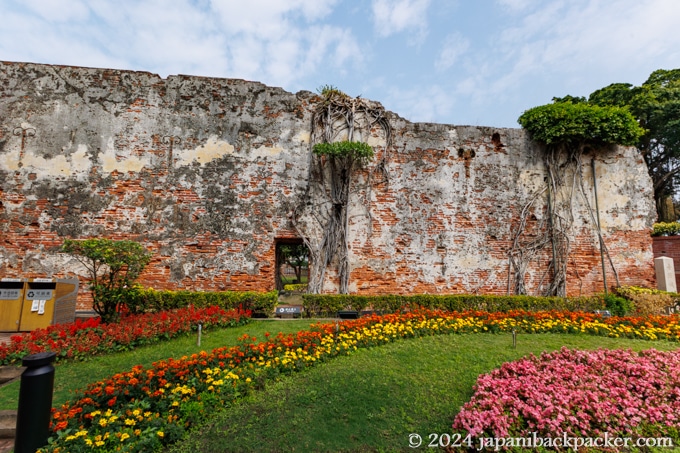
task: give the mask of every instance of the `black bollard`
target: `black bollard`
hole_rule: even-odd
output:
[[[57,355],[53,352],[43,352],[24,357],[21,364],[28,368],[23,372],[21,378],[14,453],[33,453],[39,448],[45,446],[48,442],[52,403],[55,369],[52,363]]]

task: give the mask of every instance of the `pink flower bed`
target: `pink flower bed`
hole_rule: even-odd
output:
[[[464,405],[454,421],[453,428],[464,431],[474,437],[495,437],[526,436],[533,432],[546,436],[560,436],[566,433],[571,436],[596,437],[605,434],[626,436],[634,433],[663,434],[680,426],[680,353],[651,350],[640,352],[617,350],[580,351],[564,349],[504,364],[500,369],[479,377],[472,399]]]

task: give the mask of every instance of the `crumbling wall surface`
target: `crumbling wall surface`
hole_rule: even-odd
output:
[[[0,65],[0,203],[1,226],[0,269],[1,276],[38,276],[83,273],[74,260],[55,252],[65,237],[97,237],[128,238],[142,241],[156,256],[141,281],[153,287],[183,287],[210,290],[238,289],[255,290],[271,289],[273,281],[274,238],[293,236],[287,216],[298,191],[304,189],[309,137],[299,125],[309,123],[307,110],[308,94],[295,95],[246,81],[177,76],[165,80],[148,73],[6,63]]]
[[[160,288],[184,288],[210,290],[269,290],[275,288],[275,240],[299,236],[291,221],[293,210],[305,201],[309,163],[310,118],[315,96],[307,91],[293,94],[255,82],[184,76],[159,77],[150,73],[18,63],[0,64],[0,277],[85,275],[74,260],[57,252],[64,238],[102,237],[137,239],[155,253],[153,261],[141,279],[144,285]],[[362,293],[455,292],[506,293],[508,286],[508,254],[522,209],[545,183],[540,151],[521,130],[411,123],[390,113],[394,139],[393,149],[377,148],[379,154],[388,152],[386,179],[370,178],[371,167],[359,173],[352,200],[350,224],[351,290]],[[650,180],[637,150],[618,147],[596,155],[600,210],[605,240],[622,282],[643,284],[653,282],[651,239],[647,233],[654,219]],[[568,293],[588,293],[602,289],[599,247],[588,205],[576,197]],[[528,292],[537,291],[544,279],[548,253],[541,254],[529,268],[526,275]],[[591,167],[583,167],[589,203],[593,204]],[[533,210],[527,223],[540,221],[546,209]],[[333,272],[329,272],[325,290],[334,291]]]
[[[351,278],[354,291],[372,293],[399,291],[414,293],[506,293],[513,288],[509,280],[509,257],[522,211],[534,197],[538,197],[529,212],[520,244],[546,233],[547,197],[542,149],[530,141],[522,130],[481,127],[458,127],[430,124],[412,124],[398,119],[394,125],[396,150],[392,155],[389,184],[372,189],[370,210],[357,201],[353,217],[355,234],[352,246],[354,267]],[[573,214],[567,277],[567,293],[573,296],[603,291],[602,269],[596,225],[595,196],[591,159],[595,160],[599,207],[604,241],[621,284],[654,285],[649,231],[655,218],[650,179],[639,152],[633,148],[615,147],[583,155],[581,173],[584,185],[582,190],[573,172],[565,175],[566,182],[557,200],[569,200]],[[551,277],[550,264],[551,249],[548,244],[531,262],[525,275],[528,293],[539,294]],[[614,272],[605,254],[608,285],[616,284]]]

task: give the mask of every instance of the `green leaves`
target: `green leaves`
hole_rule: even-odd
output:
[[[115,241],[108,239],[96,239],[76,240],[66,239],[61,250],[75,257],[86,267],[90,275],[90,285],[93,292],[93,307],[106,323],[117,318],[118,310],[124,300],[124,293],[131,290],[135,281],[150,261],[152,254],[141,245],[133,241]]]
[[[373,157],[374,153],[372,147],[366,143],[350,141],[339,141],[341,142],[325,143],[318,143],[314,145],[313,152],[318,155],[327,156],[333,158],[346,158],[351,160],[355,160],[361,163],[365,163]]]
[[[600,135],[614,139],[614,143],[635,145],[642,153],[653,181],[658,212],[660,220],[671,221],[678,219],[676,214],[660,207],[667,206],[666,200],[676,194],[680,179],[680,69],[664,70],[660,69],[653,72],[641,86],[634,86],[628,83],[613,83],[590,94],[587,100],[567,95],[562,98],[553,98],[557,102],[583,103],[584,106],[609,108],[613,107],[626,108],[644,131],[636,140],[627,140],[635,134],[632,127],[628,128],[629,120],[617,116],[609,126],[599,131]],[[567,133],[560,135],[549,120],[549,125],[537,121],[535,112],[531,109],[520,117],[519,123],[533,134],[535,139],[547,143],[574,140],[574,136]],[[568,123],[573,120],[568,117],[559,119]],[[598,114],[600,120],[609,120]],[[563,110],[571,107],[561,106]]]
[[[317,92],[326,99],[334,98],[332,97],[348,98],[349,96],[335,86],[330,84],[326,84],[317,88]]]
[[[582,144],[593,144],[597,145],[606,144],[635,145],[645,132],[626,108],[610,106],[604,107],[584,103],[556,102],[556,103],[535,107],[524,112],[518,119],[519,124],[529,132],[534,140],[548,145],[555,144],[577,145]]]

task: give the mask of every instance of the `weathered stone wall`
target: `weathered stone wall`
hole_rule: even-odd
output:
[[[275,287],[275,241],[300,236],[290,221],[294,208],[302,204],[308,177],[311,110],[316,98],[311,92],[290,93],[254,82],[183,76],[159,77],[150,73],[0,62],[0,277],[85,275],[74,259],[56,252],[63,239],[99,236],[140,240],[156,255],[141,280],[145,286],[213,290],[269,290]],[[395,135],[393,148],[385,151],[379,136],[368,139],[381,157],[388,151],[387,181],[371,178],[372,166],[359,173],[351,207],[350,226],[351,291],[363,293],[454,292],[505,293],[508,287],[508,253],[522,208],[544,183],[545,174],[540,151],[521,130],[414,123],[387,112]],[[641,155],[633,148],[616,148],[599,152],[595,158],[604,238],[622,282],[653,285],[652,241],[648,234],[654,219],[651,186]],[[602,289],[602,278],[598,241],[583,195],[574,195],[574,224],[567,289],[570,294],[588,294]],[[532,262],[526,275],[529,292],[537,291],[544,276],[549,256],[544,253]],[[591,166],[584,166],[583,175],[590,204],[594,206]],[[543,208],[532,211],[527,231],[546,214]],[[334,274],[329,272],[325,290],[334,291]]]

